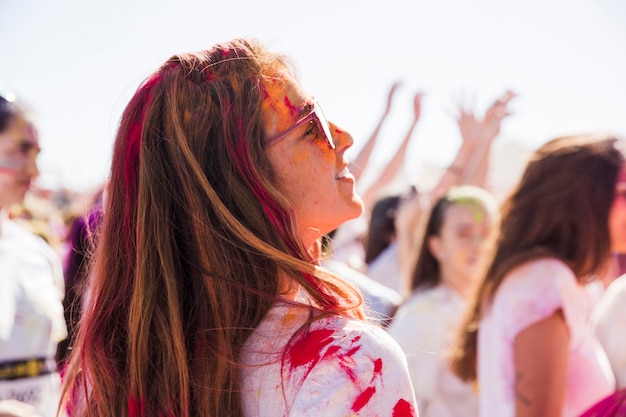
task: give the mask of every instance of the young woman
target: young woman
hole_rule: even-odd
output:
[[[626,204],[616,190],[625,172],[622,143],[610,135],[594,134],[558,138],[548,142],[534,153],[519,182],[503,206],[500,232],[495,254],[463,326],[462,336],[453,361],[453,368],[466,381],[478,380],[480,416],[576,416],[614,390],[614,380],[605,356],[587,323],[592,303],[584,284],[601,273],[609,261],[611,251],[621,252],[626,246]]]
[[[492,245],[497,217],[496,199],[484,189],[472,186],[451,187],[435,204],[430,214],[417,262],[412,274],[412,294],[399,309],[389,329],[390,334],[398,341],[406,353],[418,403],[420,415],[434,417],[477,416],[477,398],[474,387],[461,381],[451,372],[447,355],[476,285],[484,271]]]
[[[63,278],[60,258],[42,239],[26,230],[8,216],[9,207],[22,203],[31,184],[38,175],[37,158],[40,150],[37,132],[28,113],[23,107],[0,96],[0,415],[28,415],[33,411],[44,417],[55,416],[61,392],[60,376],[56,371],[55,356],[57,345],[67,335],[63,315]]]
[[[271,54],[253,41],[235,40],[202,52],[173,56],[142,84],[124,111],[116,141],[90,291],[91,296],[68,367],[62,408],[73,416],[197,416],[416,415],[412,389],[402,351],[383,330],[363,322],[359,296],[352,288],[316,265],[320,237],[363,211],[344,152],[354,143],[350,135],[325,119],[318,102],[299,85],[283,57]]]

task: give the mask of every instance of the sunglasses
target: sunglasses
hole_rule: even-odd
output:
[[[266,146],[271,146],[287,136],[290,133],[302,126],[308,123],[317,128],[324,136],[328,146],[332,150],[336,149],[330,129],[329,124],[318,102],[314,101],[310,112],[299,120],[291,127],[279,133],[266,142]]]

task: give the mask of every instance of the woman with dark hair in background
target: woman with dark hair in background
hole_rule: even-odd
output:
[[[388,331],[400,344],[406,354],[421,415],[433,417],[476,416],[478,412],[476,392],[472,386],[461,381],[451,372],[447,355],[477,283],[485,269],[495,233],[497,218],[497,206],[494,197],[484,189],[472,186],[456,186],[449,189],[436,203],[430,213],[417,261],[412,273],[411,286],[413,294],[401,305]]]

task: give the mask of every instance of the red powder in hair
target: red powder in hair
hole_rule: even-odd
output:
[[[128,404],[128,416],[131,417],[141,417],[144,415],[145,405],[144,401],[142,400],[138,402],[135,398],[131,396],[129,399]]]
[[[375,394],[376,390],[375,387],[370,386],[358,395],[353,404],[351,408],[352,411],[357,412],[361,409],[370,401],[371,397]]]
[[[416,417],[417,414],[410,403],[404,399],[400,399],[394,407],[392,417]]]

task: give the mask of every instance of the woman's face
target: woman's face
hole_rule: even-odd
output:
[[[488,260],[488,256],[494,236],[494,220],[484,208],[475,203],[454,203],[445,209],[442,225],[439,236],[430,237],[429,246],[431,252],[439,262],[443,281],[454,280],[460,284],[465,283],[470,285],[477,281],[483,273]]]
[[[33,180],[39,173],[36,162],[37,156],[40,150],[37,134],[32,125],[20,119],[11,122],[5,131],[0,132],[0,208],[6,208],[13,204],[21,203]]]
[[[609,215],[609,229],[611,241],[611,249],[613,253],[626,253],[626,167],[623,167],[617,180],[615,197],[612,204]]]
[[[268,156],[280,182],[280,186],[286,197],[292,204],[304,244],[309,246],[323,234],[329,233],[345,221],[359,216],[363,209],[363,202],[355,192],[355,179],[348,169],[348,161],[345,157],[345,152],[353,143],[352,137],[330,122],[329,126],[335,149],[330,148],[322,130],[310,123],[306,123],[267,147]],[[268,138],[273,138],[291,128],[304,116],[310,112],[313,98],[307,94],[292,76],[287,74],[281,79],[264,80],[263,84],[264,92],[263,115]]]

